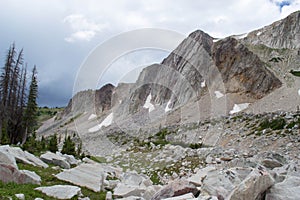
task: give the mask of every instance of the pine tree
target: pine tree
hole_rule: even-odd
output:
[[[70,136],[66,137],[65,139],[61,153],[65,154],[72,155],[76,156],[75,143],[72,141]]]
[[[27,104],[24,117],[25,127],[25,140],[28,135],[28,134],[32,134],[34,131],[34,129],[37,124],[37,110],[38,108],[36,100],[37,100],[38,90],[37,77],[37,73],[36,66],[34,66],[32,73],[30,86]]]
[[[48,150],[54,153],[58,151],[57,140],[57,136],[55,133],[50,139],[49,143]]]

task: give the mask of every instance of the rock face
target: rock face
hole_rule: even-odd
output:
[[[280,80],[272,73],[266,68],[266,64],[261,61],[258,56],[254,54],[246,48],[243,44],[239,43],[236,39],[232,38],[226,38],[215,43],[212,52],[212,56],[215,63],[217,67],[221,74],[226,89],[226,93],[245,93],[255,98],[261,98],[267,94],[271,91],[281,86]]]
[[[300,11],[297,11],[288,16],[287,18],[283,19],[261,29],[249,33],[247,37],[243,39],[246,43],[257,44],[255,45],[260,44],[273,48],[282,49],[280,48],[296,49],[300,48]]]
[[[98,90],[95,91],[91,90],[82,91],[78,93],[69,101],[68,105],[64,111],[62,115],[67,115],[71,113],[76,114],[90,111],[91,112],[99,114],[107,110],[110,110],[112,106],[112,98],[113,92],[115,88],[112,84],[107,84],[102,87]]]
[[[36,190],[40,191],[48,196],[53,197],[59,199],[70,199],[77,195],[79,196],[81,194],[81,190],[80,188],[76,186],[66,185],[54,185],[56,186],[43,187],[39,187],[34,190]]]
[[[295,200],[299,198],[300,194],[300,177],[292,176],[288,176],[284,181],[276,184],[270,189],[266,195],[266,200]]]

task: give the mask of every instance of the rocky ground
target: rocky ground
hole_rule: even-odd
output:
[[[277,112],[256,115],[243,113],[201,122],[163,128],[155,134],[143,134],[145,138],[139,138],[125,132],[106,135],[111,143],[120,147],[120,151],[103,157],[94,157],[77,160],[71,156],[47,152],[38,157],[23,151],[18,147],[0,146],[0,176],[3,183],[12,181],[21,184],[34,184],[35,191],[39,191],[34,198],[53,199],[173,199],[254,199],[297,199],[300,195],[300,164],[299,160],[300,140],[299,126],[300,122],[300,112]],[[46,184],[38,168],[55,170],[50,176],[59,184]],[[33,198],[27,194],[17,194],[13,196],[6,196],[14,199]],[[32,171],[20,169],[19,164],[37,166]],[[83,192],[88,189],[89,193]]]

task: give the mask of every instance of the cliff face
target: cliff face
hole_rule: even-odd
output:
[[[298,11],[293,13],[287,17],[270,25],[263,28],[249,33],[245,39],[244,37],[244,42],[248,44],[254,44],[252,45],[262,44],[267,46],[268,47],[280,49],[284,48],[291,49],[299,49],[300,47],[300,11]]]
[[[177,107],[185,104],[193,97],[201,97],[206,89],[211,89],[212,85],[223,85],[226,93],[242,93],[254,99],[260,99],[275,89],[281,86],[280,80],[271,72],[267,69],[267,65],[256,55],[240,42],[232,37],[230,37],[214,42],[213,38],[202,31],[195,31],[187,38],[160,64],[150,66],[144,69],[140,75],[136,84],[137,89],[132,94],[130,98],[133,103],[129,110],[135,112],[141,108],[149,94],[151,94],[151,102],[161,105],[170,101],[170,107]]]
[[[115,88],[116,87],[111,84],[107,84],[97,90],[89,90],[78,92],[69,102],[63,113],[63,117],[70,114],[75,115],[79,113],[90,112],[95,113],[99,115],[103,112],[111,109],[112,105],[112,98],[113,92]]]
[[[236,39],[232,38],[226,38],[226,39],[216,42],[213,47],[212,54],[212,58],[220,73],[226,89],[226,93],[245,93],[256,99],[261,98],[276,88],[280,87],[281,83],[279,79],[272,73],[267,69],[267,65],[259,59],[259,57],[252,52],[247,49],[243,44],[239,43]]]

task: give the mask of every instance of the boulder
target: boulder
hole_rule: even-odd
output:
[[[24,184],[28,183],[33,184],[40,184],[41,182],[41,178],[34,172],[33,172],[26,170],[17,170],[19,169],[15,167],[17,166],[2,164],[0,164],[0,180],[5,183],[12,182],[14,182],[20,184]]]
[[[17,161],[25,164],[29,164],[34,166],[38,166],[46,168],[49,166],[45,163],[43,161],[32,154],[26,151],[23,151],[21,148],[17,147],[11,147],[8,145],[2,145],[4,146],[0,146],[0,152],[2,152],[6,154],[8,154],[15,158],[16,160]]]
[[[123,183],[119,183],[115,189],[114,190],[114,197],[117,198],[123,198],[132,196],[136,196],[141,197],[142,195],[146,190],[147,189],[142,187],[136,186],[127,185]]]
[[[113,200],[112,196],[112,192],[110,191],[109,190],[106,194],[106,196],[105,200]]]
[[[191,184],[186,180],[177,180],[172,182],[171,182],[158,191],[151,199],[152,200],[160,200],[166,198],[174,197],[182,195],[189,193],[192,193],[195,197],[199,193],[198,189],[193,185]]]
[[[66,158],[57,154],[55,154],[51,152],[46,152],[46,153],[41,155],[40,158],[45,162],[49,164],[53,164],[61,167],[66,169],[70,169],[70,164],[68,163]]]
[[[69,182],[76,185],[86,187],[96,192],[99,192],[104,186],[105,174],[108,172],[113,173],[117,175],[121,173],[121,169],[115,168],[107,165],[96,163],[92,164],[88,164],[84,163],[74,168],[66,170],[56,175],[55,175],[58,179]]]
[[[262,199],[262,198],[265,193],[270,187],[274,185],[275,182],[273,178],[270,174],[270,173],[263,169],[253,169],[253,170],[230,194],[228,199],[233,200],[238,200],[242,199],[253,200]]]
[[[270,188],[266,195],[266,200],[295,200],[299,199],[300,195],[300,177],[292,176],[288,176],[283,182],[275,184],[275,185]]]
[[[16,198],[21,200],[25,200],[25,195],[21,193],[19,194],[15,194]]]
[[[4,151],[3,150],[2,152],[0,148],[0,163],[4,163],[3,164],[15,166],[17,169],[17,165],[16,162],[15,157],[8,153]]]
[[[261,162],[261,164],[267,168],[272,169],[278,167],[282,167],[285,163],[286,165],[286,158],[283,156],[277,153],[272,152],[268,152],[261,156],[263,156],[264,157]]]
[[[168,198],[163,199],[165,200],[181,200],[194,199],[195,198],[193,194],[192,193],[188,193],[186,194],[174,197]]]
[[[77,187],[78,186],[64,185],[53,185],[55,186],[43,187],[39,187],[34,189],[40,191],[48,196],[53,197],[59,199],[70,199],[77,195],[81,195],[81,188]]]
[[[197,173],[188,178],[188,181],[193,184],[197,186],[201,186],[202,184],[203,179],[207,176],[207,173],[213,170],[215,170],[215,167],[211,166],[207,166],[209,167],[206,167],[197,171]]]
[[[61,154],[60,152],[61,156],[65,157],[67,162],[71,165],[76,165],[77,166],[80,162],[80,161],[76,159],[73,155]],[[57,153],[59,153],[58,151]]]

